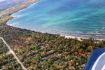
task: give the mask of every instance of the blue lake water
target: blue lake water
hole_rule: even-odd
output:
[[[8,24],[8,25],[25,29],[27,29],[41,32],[54,33],[65,35],[72,35],[70,34],[77,35],[79,34],[84,35],[99,34],[101,35],[105,33],[105,0],[39,0],[37,3],[33,4],[27,8],[24,9],[17,12],[11,15],[16,17],[6,23]]]

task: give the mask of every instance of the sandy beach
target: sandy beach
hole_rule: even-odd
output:
[[[78,39],[76,40],[82,41],[83,38],[82,37],[70,36],[65,36],[65,38],[70,39],[68,38],[74,39]]]
[[[21,3],[7,9],[0,12],[0,18],[7,16],[9,16],[14,13],[29,6],[30,5],[36,2],[38,0],[28,0],[26,1]]]

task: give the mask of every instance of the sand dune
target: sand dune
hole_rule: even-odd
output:
[[[11,7],[1,12],[0,13],[0,18],[13,14],[13,13],[18,11],[29,6],[31,4],[36,2],[38,0],[28,0],[26,1],[14,6],[15,7]]]

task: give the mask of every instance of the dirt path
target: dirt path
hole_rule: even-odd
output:
[[[14,57],[21,66],[23,70],[27,70],[22,63],[18,58],[14,52],[4,39],[5,38],[1,37],[0,38],[7,47],[9,50],[9,51]]]

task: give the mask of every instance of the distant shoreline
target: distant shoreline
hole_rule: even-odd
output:
[[[36,0],[28,0],[26,1],[21,3],[7,9],[0,12],[0,18],[2,18],[6,16],[9,16],[14,13],[25,8],[34,3],[38,1]]]

